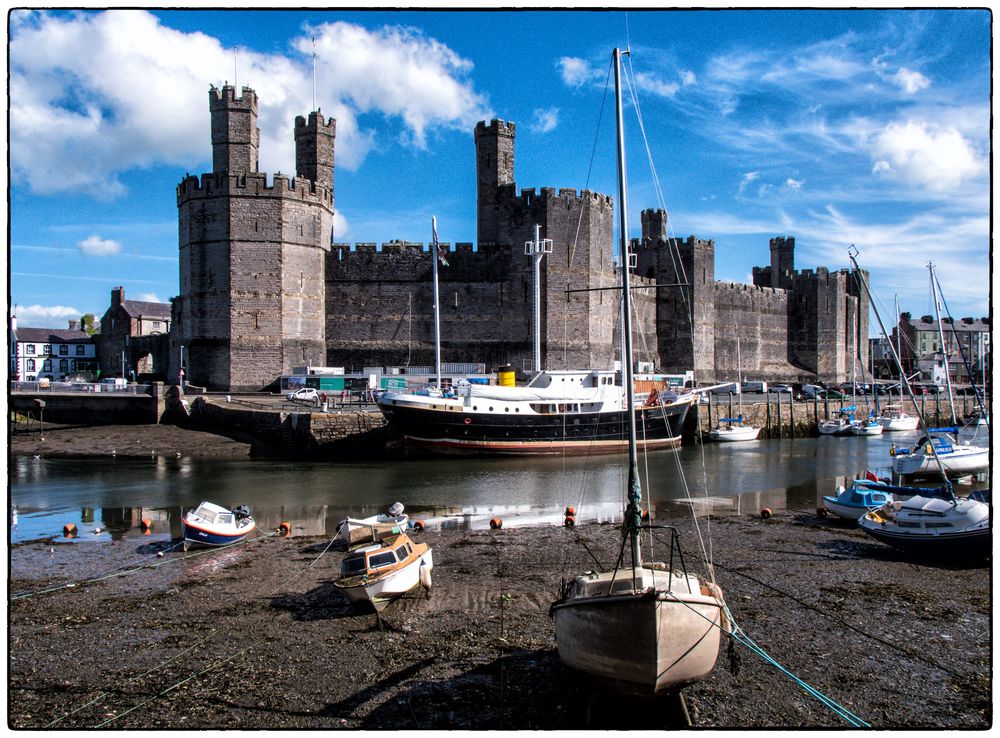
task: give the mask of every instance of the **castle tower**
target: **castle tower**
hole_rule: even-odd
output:
[[[477,124],[474,134],[476,153],[477,185],[477,213],[478,219],[477,238],[479,245],[507,241],[502,229],[503,219],[499,208],[505,199],[513,196],[515,184],[514,175],[514,146],[515,124],[495,119],[488,125],[482,121]]]
[[[334,162],[336,122],[332,117],[326,121],[318,110],[309,114],[308,119],[302,116],[295,117],[295,139],[296,175],[323,186],[333,193],[334,189]]]
[[[665,210],[661,209],[649,209],[641,211],[641,235],[642,243],[647,244],[661,242],[665,242],[667,235],[667,214]]]
[[[258,133],[256,126],[257,98],[252,89],[244,88],[239,99],[228,86],[210,92],[214,172],[185,178],[178,187],[180,294],[175,303],[178,320],[173,343],[185,345],[186,382],[215,390],[242,391],[273,387],[278,378],[297,366],[325,364],[325,254],[330,248],[333,218],[333,121],[323,122],[316,113],[296,124],[296,165],[301,175],[294,180],[276,173],[271,184],[257,169]]]
[[[228,172],[232,174],[254,173],[258,171],[259,132],[257,126],[258,101],[255,91],[243,86],[241,97],[237,98],[233,86],[227,85],[220,90],[212,86],[209,92],[211,119],[211,135],[213,151],[213,173]]]
[[[771,287],[786,289],[791,289],[793,281],[794,265],[794,251],[795,241],[794,237],[776,237],[770,239],[771,271]]]

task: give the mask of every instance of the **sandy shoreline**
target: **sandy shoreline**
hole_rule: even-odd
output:
[[[244,546],[182,558],[163,540],[137,544],[135,538],[108,544],[37,542],[11,548],[9,728],[162,728],[545,729],[598,727],[667,728],[669,711],[655,705],[631,705],[615,697],[613,715],[629,714],[628,723],[606,722],[597,692],[562,666],[557,656],[548,608],[565,577],[594,567],[587,548],[609,559],[618,537],[612,526],[593,524],[572,530],[559,527],[518,528],[495,531],[431,530],[419,535],[435,550],[434,588],[428,600],[419,589],[387,608],[380,628],[375,615],[353,611],[333,586],[342,556],[321,537],[266,537]],[[711,521],[718,577],[738,625],[790,671],[875,727],[984,729],[992,725],[990,667],[991,574],[987,564],[933,565],[904,556],[846,525],[790,511],[768,519],[732,515]],[[725,644],[711,677],[684,692],[696,728],[847,727],[846,723],[761,659],[741,648],[731,664]],[[691,521],[679,517],[658,522],[679,526],[690,561],[696,559]],[[60,585],[136,565],[132,573],[67,588]],[[18,599],[17,595],[56,586],[56,590]]]
[[[19,432],[10,436],[10,452],[15,455],[66,456],[92,456],[149,457],[153,455],[213,458],[249,458],[253,439],[228,436],[166,424],[75,426],[46,424],[41,432],[35,425],[30,432]]]

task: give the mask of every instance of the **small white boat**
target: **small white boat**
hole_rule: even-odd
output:
[[[858,526],[877,540],[903,550],[923,553],[941,557],[958,556],[973,558],[987,556],[991,549],[990,508],[985,503],[965,498],[946,499],[916,495],[907,500],[887,502],[881,507],[868,512],[858,520]]]
[[[872,417],[866,420],[856,420],[851,425],[851,434],[858,436],[877,436],[882,434],[884,429],[880,421]]]
[[[433,567],[432,551],[427,544],[413,542],[404,532],[375,544],[356,549],[345,556],[342,563],[340,577],[333,583],[352,602],[370,604],[376,611],[380,611],[393,600],[420,585],[429,591],[431,587],[431,571]]]
[[[852,427],[850,419],[842,415],[819,422],[817,428],[819,433],[825,435],[846,435],[851,433]]]
[[[367,528],[373,526],[398,526],[404,530],[408,524],[409,519],[404,507],[400,502],[396,502],[388,508],[387,512],[364,518],[356,518],[348,517],[339,522],[337,529],[337,534],[346,540],[350,531],[361,528]]]
[[[743,424],[743,416],[741,415],[736,418],[721,418],[719,426],[709,432],[709,439],[716,441],[728,442],[739,441],[751,441],[757,439],[761,429],[758,427]]]
[[[931,432],[929,436],[922,436],[913,449],[890,447],[890,454],[893,458],[893,470],[896,474],[915,477],[940,476],[941,468],[950,477],[959,477],[977,473],[990,469],[989,447],[973,445],[967,442],[959,443],[949,434],[942,432],[937,433]]]
[[[181,519],[182,529],[183,547],[185,551],[192,545],[211,546],[223,546],[240,542],[256,530],[256,524],[250,513],[250,509],[243,504],[231,510],[211,502],[203,501],[194,509],[187,512]]]
[[[919,424],[919,417],[910,415],[904,412],[901,406],[897,405],[890,405],[883,410],[880,421],[884,431],[891,432],[896,432],[913,431],[917,429]]]

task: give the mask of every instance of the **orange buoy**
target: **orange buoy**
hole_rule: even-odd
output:
[[[502,519],[497,517],[490,519],[489,524],[491,529],[500,529],[502,526]]]
[[[564,520],[564,527],[575,527],[575,517],[572,515],[567,515]]]
[[[150,519],[142,519],[140,525],[141,529],[147,531],[153,528],[153,521]]]
[[[285,521],[280,523],[277,532],[282,536],[286,536],[290,534],[291,530],[291,526],[289,522]]]
[[[423,531],[425,528],[425,521],[419,520],[414,522],[413,529],[417,531]]]
[[[567,516],[575,516],[575,508],[570,506],[565,507],[564,515]]]
[[[77,532],[77,527],[74,523],[69,523],[63,526],[63,533],[65,537],[69,538],[75,536]]]
[[[643,510],[641,515],[641,519],[644,521],[648,521],[650,519],[650,515],[648,510]]]
[[[760,513],[761,519],[767,519],[771,517],[772,513],[771,509],[767,508],[763,508]]]

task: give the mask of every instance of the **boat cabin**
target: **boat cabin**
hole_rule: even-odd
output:
[[[197,508],[189,513],[187,517],[188,521],[194,523],[200,523],[215,526],[232,526],[237,524],[236,516],[233,511],[227,509],[215,504],[208,502],[202,502]]]
[[[391,569],[402,563],[407,562],[414,556],[414,545],[406,535],[399,535],[394,537],[385,539],[381,543],[364,547],[350,553],[344,558],[341,568],[341,577],[351,577],[363,575],[371,576]]]

